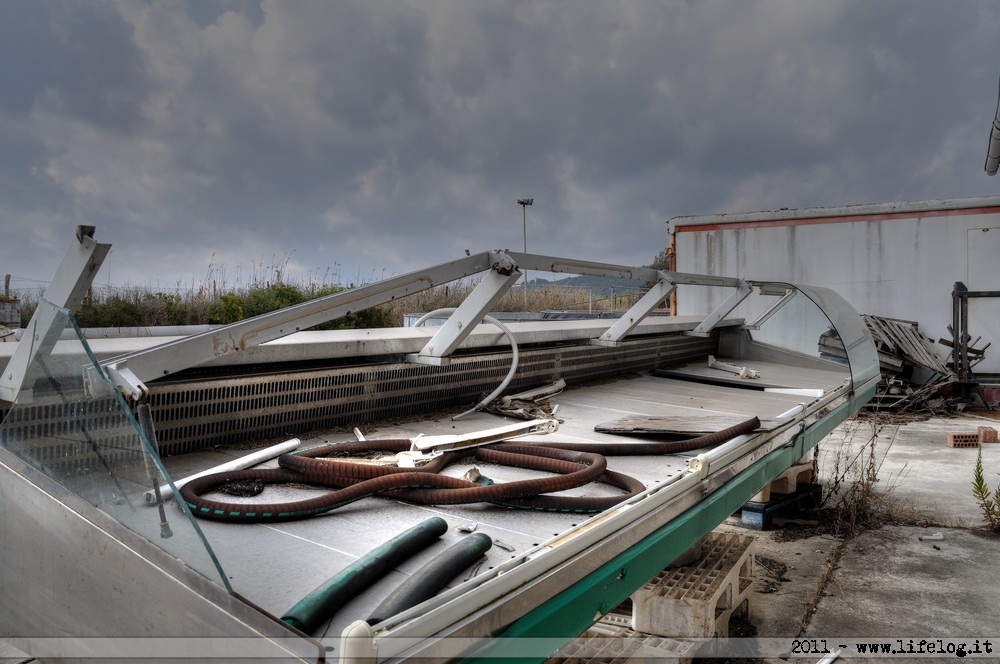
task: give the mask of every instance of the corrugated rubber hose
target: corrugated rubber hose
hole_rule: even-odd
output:
[[[470,450],[447,452],[418,469],[412,469],[335,460],[335,454],[343,457],[371,451],[403,451],[409,448],[409,440],[376,440],[328,444],[278,457],[280,468],[228,471],[194,479],[181,488],[180,494],[195,516],[231,522],[265,522],[284,521],[314,516],[370,496],[388,496],[420,504],[446,504],[489,503],[529,510],[574,513],[593,513],[602,511],[645,489],[644,485],[634,478],[608,470],[605,456],[623,454],[657,455],[678,453],[720,444],[739,435],[749,433],[760,426],[756,417],[719,432],[682,441],[662,442],[596,444],[588,443],[547,443],[543,445],[501,443],[475,448],[475,458],[481,461],[551,473],[545,477],[486,485],[438,473],[447,466],[469,456]],[[333,489],[322,495],[297,501],[266,503],[225,502],[207,499],[202,496],[228,483],[258,479],[266,484],[297,483]],[[601,497],[548,495],[584,485],[596,481],[623,489],[624,494]]]

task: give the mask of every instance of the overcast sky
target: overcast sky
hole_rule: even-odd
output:
[[[280,266],[292,280],[371,281],[491,248],[522,248],[521,196],[535,198],[527,213],[527,249],[537,253],[638,265],[648,264],[667,243],[666,220],[675,215],[993,195],[1000,184],[982,171],[1000,74],[1000,7],[993,1],[845,0],[634,1],[396,0],[216,0],[164,1],[5,0],[0,7],[0,268],[19,288],[50,279],[78,224],[97,225],[97,239],[115,246],[97,282],[171,288],[213,278],[230,286]]]

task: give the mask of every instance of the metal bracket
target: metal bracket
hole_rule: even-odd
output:
[[[676,286],[670,274],[661,271],[659,280],[620,318],[599,338],[591,340],[591,344],[605,346],[616,346],[661,302],[674,290]]]
[[[30,368],[35,365],[35,358],[47,356],[52,350],[65,326],[57,323],[58,317],[53,309],[75,310],[83,300],[95,276],[111,248],[111,244],[99,244],[93,239],[95,226],[77,226],[75,237],[44,294],[40,304],[24,332],[17,348],[0,377],[0,400],[14,402],[21,394],[22,400],[30,398]]]
[[[796,289],[789,287],[785,287],[783,296],[775,302],[754,321],[743,326],[744,329],[753,330],[759,330],[761,326],[779,310],[787,304],[797,293]],[[776,293],[767,292],[764,285],[760,285],[760,293],[763,295],[773,295]]]
[[[138,401],[142,401],[148,397],[148,387],[129,369],[125,363],[106,365],[104,368],[112,382],[128,396]]]
[[[520,276],[517,265],[506,253],[491,254],[491,270],[484,275],[483,279],[438,330],[419,353],[406,355],[408,362],[436,365],[447,365],[450,361],[450,356],[507,292]]]
[[[685,333],[689,336],[705,337],[709,336],[709,332],[726,316],[730,313],[744,300],[752,293],[752,288],[745,280],[738,280],[738,284],[735,291],[721,304],[698,325],[695,329]]]
[[[558,420],[552,419],[538,419],[485,430],[457,435],[444,435],[422,436],[412,440],[411,449],[424,452],[431,451],[449,451],[481,446],[528,435],[543,434],[551,433],[557,430],[559,425]]]

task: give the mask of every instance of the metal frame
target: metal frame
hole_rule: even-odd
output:
[[[710,314],[693,330],[686,333],[690,336],[699,336],[703,337],[707,336],[715,326],[726,316],[730,313],[752,293],[752,287],[746,282],[739,280],[735,291]]]
[[[354,632],[362,636],[340,652],[358,652],[377,661],[422,657],[465,657],[471,652],[447,652],[455,644],[448,637],[473,639],[477,648],[500,630],[499,639],[478,656],[515,656],[518,638],[552,636],[565,643],[653,575],[698,536],[710,529],[801,456],[832,428],[873,395],[880,372],[873,342],[859,316],[843,299],[828,289],[688,274],[506,252],[486,252],[324,298],[104,362],[117,387],[136,400],[146,396],[144,382],[281,337],[355,311],[454,280],[489,271],[466,307],[459,309],[419,355],[441,362],[459,346],[485,312],[516,280],[520,269],[620,277],[655,283],[654,290],[609,327],[596,342],[618,343],[677,284],[728,287],[736,291],[696,329],[705,334],[713,328],[757,287],[770,294],[780,288],[797,290],[816,304],[834,326],[845,345],[852,380],[782,418],[782,425],[770,431],[741,437],[693,459],[688,467],[623,503],[484,573],[378,625],[376,631],[362,621]],[[288,630],[250,615],[245,633],[284,636]],[[79,269],[67,297],[88,284],[94,273]],[[7,470],[0,455],[0,480],[21,481],[19,472]],[[219,621],[237,620],[235,610]],[[67,507],[77,516],[85,513],[71,504]],[[175,618],[179,634],[188,627]],[[539,662],[544,656],[529,655],[527,659]],[[69,513],[59,506],[57,515]]]
[[[956,373],[964,396],[968,396],[969,386],[987,382],[994,382],[999,378],[995,375],[988,375],[978,376],[971,370],[975,363],[970,360],[972,338],[968,330],[969,298],[1000,298],[1000,291],[970,291],[964,283],[956,282],[952,291],[953,309],[953,320],[951,329],[953,334],[952,353],[952,368]],[[979,353],[981,358],[984,348]]]
[[[517,269],[517,265],[509,260],[498,260],[472,292],[439,328],[433,337],[419,353],[406,355],[407,361],[425,364],[443,365],[448,363],[452,354],[518,279],[521,273]]]
[[[409,362],[444,365],[487,312],[511,288],[524,269],[630,279],[654,284],[650,291],[621,318],[613,322],[605,333],[591,342],[600,345],[615,345],[623,340],[677,284],[683,284],[737,288],[743,299],[749,294],[749,286],[741,279],[667,272],[652,269],[503,251],[489,251],[341,293],[321,298],[120,357],[101,363],[111,378],[127,396],[140,401],[148,394],[145,382],[205,363],[346,315],[354,311],[384,304],[397,298],[480,273],[488,272],[470,295],[419,353],[406,356]],[[706,334],[728,311],[719,314],[706,329]]]
[[[753,330],[759,330],[761,326],[790,301],[796,294],[798,290],[792,289],[785,289],[785,293],[779,300],[775,301],[772,305],[753,321],[744,325],[744,329]],[[762,288],[761,294],[765,295],[770,293],[765,293]]]
[[[100,244],[93,239],[95,226],[78,226],[75,232],[75,240],[70,246],[42,298],[55,307],[39,307],[29,323],[10,361],[0,377],[0,401],[14,402],[20,393],[22,400],[31,398],[28,383],[31,367],[37,358],[47,355],[52,349],[62,333],[64,326],[58,323],[52,313],[59,308],[73,310],[82,302],[95,276],[111,248],[111,244]]]

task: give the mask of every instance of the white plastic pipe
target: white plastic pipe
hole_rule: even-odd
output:
[[[246,469],[258,464],[269,460],[298,448],[301,444],[300,439],[296,438],[265,448],[231,461],[192,475],[174,482],[174,486],[178,489],[191,480],[208,475],[221,472]],[[170,499],[173,495],[169,484],[163,484],[159,490],[164,502]],[[147,504],[152,505],[156,504],[156,497],[153,489],[145,492],[144,497]]]
[[[492,316],[484,315],[482,321],[495,325],[506,336],[511,346],[512,362],[508,373],[495,390],[477,404],[473,408],[452,417],[453,422],[471,413],[477,412],[483,408],[499,395],[511,381],[517,370],[519,362],[519,349],[513,334],[507,326]],[[455,308],[441,308],[423,315],[414,323],[414,327],[419,327],[427,320],[432,317],[446,313],[454,313]]]

